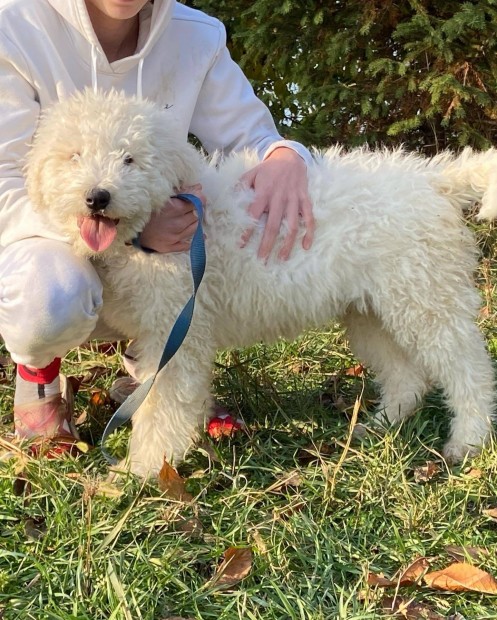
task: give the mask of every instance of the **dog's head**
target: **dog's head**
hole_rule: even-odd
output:
[[[117,249],[141,231],[155,210],[159,210],[178,187],[197,182],[199,155],[173,127],[168,126],[164,111],[152,103],[114,91],[96,94],[87,90],[54,105],[42,118],[27,160],[26,173],[28,192],[35,209],[45,214],[60,233],[70,238],[77,254],[89,256],[99,254],[111,248]]]

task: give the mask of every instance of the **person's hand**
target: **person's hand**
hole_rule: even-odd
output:
[[[315,223],[308,191],[307,167],[302,158],[293,150],[286,147],[281,147],[274,150],[269,157],[241,177],[240,182],[255,190],[255,198],[249,209],[249,214],[257,221],[266,213],[267,219],[258,253],[259,258],[267,260],[273,249],[283,221],[286,220],[288,231],[278,253],[278,259],[287,260],[295,243],[299,228],[299,219],[302,218],[305,228],[302,245],[305,250],[310,248],[314,237]],[[255,225],[243,233],[241,242],[242,248],[247,244],[255,229]]]
[[[153,214],[150,221],[145,227],[140,236],[140,242],[143,247],[149,248],[159,253],[165,253],[189,251],[192,238],[197,226],[197,217],[196,212],[192,204],[172,197],[160,211]],[[197,184],[193,186],[180,188],[179,193],[191,193],[198,197],[205,206],[206,200],[201,185]]]

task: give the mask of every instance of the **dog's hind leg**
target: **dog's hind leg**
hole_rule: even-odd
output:
[[[419,335],[418,348],[418,355],[434,381],[442,387],[448,406],[453,412],[449,439],[444,448],[444,456],[451,462],[461,461],[467,453],[471,455],[477,453],[490,437],[492,430],[492,420],[494,416],[495,396],[494,370],[481,333],[470,317],[460,316],[441,317],[436,328],[432,325]]]
[[[361,313],[351,307],[347,312],[343,319],[351,349],[357,357],[367,365],[375,374],[375,378],[381,389],[381,402],[375,416],[376,421],[382,423],[386,421],[390,423],[396,423],[414,413],[420,402],[430,387],[426,374],[421,368],[399,345],[373,312]]]

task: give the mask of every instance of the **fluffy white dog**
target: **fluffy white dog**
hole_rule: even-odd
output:
[[[240,176],[257,162],[253,153],[243,153],[212,164],[184,141],[154,104],[113,92],[105,95],[85,92],[54,106],[41,123],[27,165],[30,199],[73,244],[75,252],[93,261],[105,285],[104,318],[112,327],[138,342],[138,379],[145,380],[154,372],[173,322],[191,293],[189,254],[148,255],[127,244],[178,187],[200,181],[208,198],[205,220],[207,269],[198,294],[193,323],[183,346],[157,379],[156,384],[134,418],[129,455],[131,470],[140,475],[157,474],[165,456],[176,463],[187,451],[209,412],[212,362],[218,349],[293,338],[307,328],[322,326],[337,317],[346,327],[352,351],[375,372],[383,396],[376,416],[394,423],[413,413],[425,393],[434,385],[441,386],[454,417],[444,455],[454,461],[478,450],[490,436],[494,411],[494,372],[483,339],[475,323],[480,301],[472,279],[478,254],[472,234],[463,223],[462,208],[483,196],[497,167],[496,151],[476,155],[465,151],[458,159],[445,155],[430,160],[400,152],[332,149],[315,153],[315,163],[309,170],[309,184],[317,226],[314,245],[306,252],[297,244],[287,263],[272,259],[266,265],[255,257],[261,234],[255,234],[246,249],[239,248],[240,237],[251,221],[246,211],[253,194],[237,185]],[[105,195],[104,206],[96,210],[88,196]],[[484,209],[489,216],[497,210],[486,195]]]

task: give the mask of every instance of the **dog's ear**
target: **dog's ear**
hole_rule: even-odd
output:
[[[169,180],[173,187],[187,186],[198,182],[201,168],[202,156],[195,147],[187,142],[186,138],[176,128],[171,126],[171,120],[165,117],[162,111],[153,119],[154,127],[153,135],[154,149],[157,159],[157,164],[161,174]]]
[[[178,180],[175,187],[189,186],[199,182],[199,178],[201,161],[201,155],[190,143],[183,143],[182,145],[173,151],[172,156],[174,161],[173,165],[176,172],[177,170]]]

